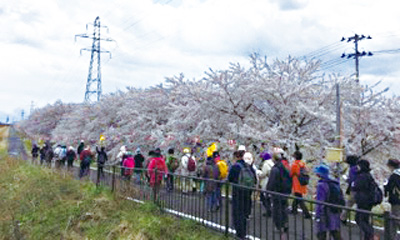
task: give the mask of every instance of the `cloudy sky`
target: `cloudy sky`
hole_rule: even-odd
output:
[[[28,116],[32,106],[41,107],[59,100],[66,102],[83,102],[90,60],[90,52],[84,51],[80,54],[82,48],[91,48],[91,39],[74,37],[78,34],[93,34],[93,22],[98,15],[102,26],[108,26],[108,31],[102,27],[102,36],[116,41],[101,43],[102,49],[111,52],[111,60],[108,54],[101,54],[102,89],[104,93],[123,90],[128,86],[145,88],[163,82],[165,78],[183,73],[189,79],[200,79],[208,69],[226,69],[230,62],[248,63],[248,56],[254,52],[267,56],[270,61],[290,56],[322,59],[322,72],[334,72],[346,75],[354,73],[354,59],[340,59],[342,53],[354,53],[354,43],[339,40],[359,34],[373,37],[359,42],[359,50],[374,53],[373,57],[363,57],[360,61],[360,83],[369,84],[381,80],[382,87],[390,86],[392,94],[398,95],[400,88],[400,25],[399,2],[395,0],[221,0],[100,0],[94,1],[80,0],[2,0],[0,4],[0,47],[1,53],[0,82],[0,123],[8,117],[18,121],[23,109]]]

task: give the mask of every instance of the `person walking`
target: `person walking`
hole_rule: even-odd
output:
[[[81,141],[77,148],[77,153],[80,157],[81,152],[83,151],[85,147],[84,140],[81,140]]]
[[[214,163],[215,163],[219,170],[219,176],[218,180],[219,180],[222,182],[218,182],[216,188],[217,209],[218,210],[222,205],[222,185],[223,185],[222,181],[223,181],[225,181],[228,175],[229,169],[228,170],[228,165],[224,159],[221,159],[220,155],[218,151],[214,151],[213,154]]]
[[[306,165],[305,164],[302,160],[302,153],[297,149],[296,150],[293,155],[295,159],[294,163],[292,164],[291,169],[290,175],[292,178],[292,189],[294,196],[299,197],[295,199],[294,198],[292,205],[292,214],[296,215],[297,213],[297,208],[299,204],[303,212],[304,218],[309,219],[311,218],[311,216],[303,200],[302,201],[303,196],[305,196],[307,192],[307,185],[303,185],[299,180],[301,172],[305,170],[306,169]],[[296,147],[297,148],[297,144]]]
[[[183,187],[183,193],[187,193],[192,187],[192,191],[195,192],[196,190],[196,185],[192,178],[192,177],[196,177],[196,173],[197,165],[196,159],[191,155],[191,151],[190,148],[184,148],[183,151],[184,155],[181,158],[180,170],[181,172],[182,177],[184,177],[183,182],[184,182]]]
[[[31,152],[32,156],[32,163],[36,163],[37,157],[38,159],[39,147],[35,144],[33,144]]]
[[[349,168],[347,180],[348,186],[346,190],[347,199],[346,204],[347,207],[352,208],[355,203],[356,203],[355,198],[355,193],[351,188],[352,185],[357,176],[358,170],[358,166],[357,164],[359,160],[359,157],[355,155],[350,155],[346,157],[346,163],[349,164]],[[346,224],[348,219],[349,211],[347,210],[343,210],[340,217],[343,224]]]
[[[272,157],[275,163],[271,170],[270,176],[267,185],[267,190],[288,195],[291,194],[292,188],[292,179],[290,176],[290,169],[287,168],[282,161],[283,155],[280,153],[274,153]],[[288,232],[288,215],[287,211],[288,205],[288,197],[279,195],[271,195],[273,207],[272,212],[273,221],[277,230],[281,233],[281,239],[286,239]]]
[[[374,204],[373,201],[374,192],[373,191],[374,180],[375,181],[370,173],[371,169],[370,168],[370,163],[366,160],[360,159],[358,163],[359,170],[355,179],[352,184],[352,189],[355,193],[355,201],[357,205],[357,208],[362,210],[371,211]],[[364,240],[369,240],[373,239],[374,234],[374,230],[371,222],[370,221],[370,215],[367,213],[356,212],[356,222],[364,236]]]
[[[107,154],[105,150],[105,148],[103,145],[99,150],[97,146],[96,145],[97,159],[97,168],[99,180],[100,178],[104,178],[104,166],[105,164],[108,160]]]
[[[271,155],[268,151],[264,150],[260,155],[262,161],[260,165],[260,170],[258,173],[259,182],[260,182],[259,186],[262,191],[264,191],[267,189],[267,185],[272,168],[274,165],[274,163],[271,157]],[[268,217],[272,216],[271,205],[271,199],[268,193],[264,192],[261,192],[260,197],[260,199],[265,209],[266,209],[266,213],[262,215]]]
[[[135,176],[135,182],[136,184],[140,184],[141,183],[141,179],[143,175],[144,169],[144,165],[145,159],[141,152],[141,150],[139,147],[136,149],[136,153],[134,157],[135,164],[135,168],[134,172]]]
[[[335,240],[341,240],[340,227],[340,210],[336,208],[332,208],[326,205],[320,204],[316,205],[315,219],[317,227],[317,236],[318,240],[325,240],[333,238]],[[316,174],[319,179],[316,188],[316,200],[323,202],[331,202],[330,199],[337,198],[339,199],[334,201],[333,205],[334,204],[339,204],[339,202],[344,202],[343,194],[341,191],[339,182],[329,179],[329,168],[327,165],[321,164],[314,169],[314,173]],[[329,232],[331,238],[326,237]]]
[[[168,169],[163,158],[162,157],[160,151],[155,150],[153,153],[153,156],[150,161],[148,168],[148,173],[150,180],[150,185],[153,189],[152,193],[156,195],[153,195],[153,200],[158,200],[159,185],[160,186],[161,185],[163,177],[167,174],[168,174]]]
[[[388,168],[390,169],[392,173],[389,178],[387,183],[384,187],[385,196],[390,198],[388,200],[391,205],[391,216],[395,218],[400,219],[400,161],[396,159],[389,159],[387,163]],[[390,233],[391,239],[395,240],[400,238],[397,234],[398,229],[400,229],[400,221],[392,219],[391,220]]]
[[[127,151],[125,154],[126,157],[124,159],[122,164],[123,174],[123,179],[127,181],[128,182],[130,181],[134,171],[135,164],[134,157],[132,153],[133,152]]]
[[[42,165],[45,161],[46,149],[47,151],[46,146],[46,144],[44,144],[40,149],[39,151],[40,155],[40,165]]]
[[[252,204],[251,198],[252,190],[248,189],[256,186],[257,179],[254,170],[250,165],[246,163],[245,159],[246,157],[247,162],[253,162],[248,153],[245,157],[245,150],[240,149],[237,153],[238,159],[234,165],[230,168],[228,176],[228,181],[233,184],[232,193],[232,215],[234,227],[236,231],[236,236],[240,239],[245,239],[246,235],[247,227],[247,220],[250,216]]]
[[[58,170],[59,169],[61,165],[61,154],[62,148],[61,144],[58,144],[54,150],[54,154],[55,166]]]
[[[213,158],[212,157],[208,157],[206,163],[206,164],[203,168],[202,174],[204,174],[201,176],[207,180],[205,180],[204,193],[206,197],[206,201],[207,211],[210,212],[219,210],[218,209],[217,200],[217,186],[218,182],[215,181],[219,180],[219,177],[220,174],[218,166],[215,163]]]
[[[73,168],[73,163],[76,158],[76,154],[73,147],[71,146],[69,146],[67,153],[67,169],[70,170]]]
[[[60,163],[60,167],[63,168],[65,167],[65,165],[67,158],[67,150],[66,145],[62,145],[61,148],[60,155],[59,153]]]
[[[53,150],[49,141],[47,143],[46,141],[45,152],[45,160],[48,167],[51,168],[52,161],[54,156],[54,154]]]
[[[179,161],[177,157],[175,156],[175,152],[174,148],[170,148],[169,150],[168,148],[168,155],[167,153],[166,163],[168,170],[167,183],[166,181],[167,189],[168,191],[172,191],[174,188],[174,174],[177,169],[179,166]]]
[[[81,159],[80,169],[79,178],[82,178],[86,176],[90,176],[90,165],[93,159],[93,156],[89,146],[87,146],[80,154],[80,161]]]

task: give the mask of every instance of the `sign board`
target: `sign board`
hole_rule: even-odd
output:
[[[332,162],[330,163],[337,162],[341,162],[343,161],[344,149],[338,148],[327,148],[326,150],[326,154],[325,158],[327,162]]]

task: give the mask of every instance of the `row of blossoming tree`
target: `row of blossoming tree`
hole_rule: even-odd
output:
[[[166,79],[164,83],[147,89],[128,87],[126,91],[120,91],[103,96],[101,101],[91,104],[69,104],[58,101],[54,104],[35,110],[28,119],[19,124],[19,128],[34,139],[50,139],[56,143],[75,144],[80,140],[95,143],[101,134],[106,137],[105,145],[111,154],[115,154],[122,144],[130,146],[160,146],[166,148],[170,146],[178,148],[200,141],[205,143],[220,140],[220,147],[227,149],[232,142],[249,146],[263,142],[286,145],[291,150],[296,143],[302,146],[308,158],[321,158],[325,147],[336,146],[338,137],[337,126],[337,83],[340,87],[342,145],[348,153],[362,154],[374,162],[380,162],[399,155],[400,106],[398,96],[388,97],[381,92],[376,92],[376,86],[359,85],[352,76],[326,75],[319,71],[319,61],[300,60],[290,57],[284,60],[276,60],[272,63],[254,53],[247,68],[237,63],[224,70],[209,70],[202,79],[185,79],[184,74]]]

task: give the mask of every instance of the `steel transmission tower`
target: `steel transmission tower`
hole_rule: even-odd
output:
[[[111,59],[111,53],[108,51],[102,51],[100,45],[101,41],[114,41],[110,38],[101,38],[100,32],[101,28],[106,28],[108,32],[108,28],[105,26],[101,26],[99,17],[97,17],[94,22],[93,26],[94,28],[92,36],[90,36],[87,34],[83,34],[75,35],[75,42],[77,37],[88,38],[93,40],[91,49],[85,48],[81,49],[80,54],[82,54],[82,50],[89,51],[91,52],[91,56],[88,75],[86,86],[85,96],[84,101],[88,103],[92,102],[99,101],[102,93],[101,78],[101,59],[100,57],[101,53],[109,53]],[[88,23],[86,26],[86,30],[88,30]]]

